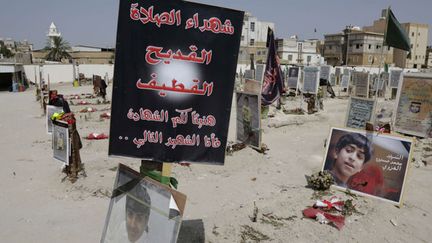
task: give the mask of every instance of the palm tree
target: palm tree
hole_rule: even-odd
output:
[[[47,55],[45,57],[46,60],[51,61],[60,61],[64,58],[71,58],[71,56],[67,51],[71,49],[68,42],[64,40],[63,39],[62,37],[58,36],[54,37],[53,38],[53,45],[51,45],[51,41],[49,40],[47,45],[44,49],[48,51]]]

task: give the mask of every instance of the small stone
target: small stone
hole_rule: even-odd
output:
[[[393,226],[397,226],[397,222],[395,220],[391,219],[390,222],[391,222]]]

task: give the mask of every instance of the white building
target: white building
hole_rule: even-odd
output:
[[[256,62],[266,62],[267,50],[266,45],[268,28],[275,30],[275,26],[274,23],[268,22],[260,21],[249,13],[245,13],[242,30],[238,63],[243,64],[250,64],[251,57]]]
[[[281,63],[287,64],[306,65],[319,65],[323,63],[322,55],[319,52],[319,40],[314,39],[304,40],[298,40],[297,36],[293,36],[285,39],[276,39],[277,51],[278,55],[281,60]]]
[[[57,29],[57,28],[53,22],[52,22],[49,28],[49,30],[47,36],[48,37],[50,38],[51,46],[52,47],[54,47],[54,37],[60,37],[61,35],[61,34]]]

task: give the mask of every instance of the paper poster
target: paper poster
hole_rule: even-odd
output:
[[[290,67],[288,71],[287,87],[290,88],[297,89],[298,85],[299,75],[299,71],[300,71],[299,67]]]
[[[261,121],[260,117],[261,111],[261,106],[259,96],[258,94],[247,93],[243,92],[236,92],[237,108],[236,136],[237,142],[243,143],[259,149],[261,148]]]
[[[402,76],[402,70],[396,69],[392,69],[394,70],[390,70],[389,79],[389,87],[392,88],[398,88],[400,80],[401,80]]]
[[[405,75],[398,90],[397,99],[397,108],[395,116],[394,130],[402,133],[422,137],[432,137],[432,75],[428,74],[413,74],[409,75]]]
[[[374,99],[370,99],[354,97],[350,97],[347,112],[345,125],[350,128],[365,129],[367,122],[373,122],[374,115],[375,109],[375,105],[376,103]]]
[[[303,82],[303,93],[306,93],[315,94],[318,92],[319,80],[319,69],[316,67],[304,67],[303,71],[304,75]]]
[[[352,192],[381,199],[394,204],[401,205],[404,191],[404,186],[411,156],[412,139],[369,132],[336,128],[332,128],[328,140],[323,169],[329,171],[332,175],[335,182],[335,186],[341,189],[348,189]]]
[[[342,77],[340,87],[343,88],[348,88],[349,86],[349,80],[350,76],[348,75],[343,74]]]
[[[329,81],[330,79],[330,73],[331,67],[327,65],[323,65],[325,66],[320,66],[320,79],[323,79]]]
[[[263,81],[265,69],[265,64],[257,64],[256,67],[255,74],[256,72],[255,76],[255,80],[259,81],[261,84]]]
[[[250,79],[255,80],[255,70],[253,70],[247,69],[249,70],[245,70],[244,77],[246,79]]]
[[[369,94],[369,74],[365,72],[358,72],[354,71],[352,74],[353,80],[354,85],[355,83],[355,96],[359,97],[363,97],[368,98]]]

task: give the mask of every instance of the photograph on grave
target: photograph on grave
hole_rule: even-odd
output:
[[[184,1],[120,1],[116,46],[112,100],[112,106],[108,154],[164,162],[175,162],[184,161],[220,164],[224,164],[229,123],[244,12],[225,8]],[[146,17],[149,12],[159,16],[168,16],[157,21]]]
[[[345,126],[350,128],[365,129],[367,122],[372,122],[373,124],[375,107],[376,103],[374,99],[361,98],[357,97],[350,97],[348,105],[347,113],[345,121]]]
[[[400,80],[401,80],[402,76],[402,70],[398,69],[392,69],[394,70],[390,70],[389,77],[389,87],[392,88],[398,88]]]
[[[335,78],[338,85],[341,79],[341,67],[335,67]]]
[[[255,80],[255,70],[247,69],[246,71],[245,69],[244,78],[245,79],[250,79]]]
[[[287,88],[297,89],[298,85],[299,75],[299,67],[290,67],[288,71]]]
[[[63,108],[61,107],[51,105],[47,105],[46,108],[46,128],[47,134],[51,134],[52,132],[52,126],[53,128],[51,117],[54,113],[59,113],[63,112]]]
[[[401,133],[427,138],[432,137],[432,74],[410,74],[404,76],[398,89],[397,98],[396,102],[397,106],[394,122],[394,130]]]
[[[261,105],[259,95],[257,94],[242,92],[236,92],[237,109],[236,132],[236,138],[237,142],[243,143],[259,149],[261,148],[261,122],[260,118],[261,110]]]
[[[330,76],[330,82],[331,86],[335,86],[336,84],[336,75],[332,73]]]
[[[411,156],[411,152],[412,140],[407,138],[387,135],[371,132],[338,128],[331,128],[324,160],[323,170],[328,172],[333,176],[334,184],[337,188],[345,190],[348,189],[352,192],[362,195],[366,195],[384,200],[397,205],[401,205],[403,196],[404,186]]]
[[[319,69],[316,67],[304,67],[303,71],[304,75],[303,82],[303,93],[316,94],[317,94],[318,90],[319,82]]]
[[[331,66],[325,65],[321,66],[320,67],[320,79],[324,79],[325,80],[330,81],[330,76]]]
[[[53,157],[58,160],[65,163],[67,165],[69,165],[69,157],[71,153],[71,149],[69,137],[69,133],[68,124],[65,122],[57,121],[53,121],[52,128],[52,139]]]
[[[258,64],[256,65],[255,76],[255,80],[256,80],[261,83],[262,83],[264,78],[265,66],[267,65],[263,64]]]
[[[355,93],[354,95],[358,97],[363,97],[368,98],[369,90],[369,74],[366,72],[360,72],[354,71],[352,74],[353,82],[355,85]]]
[[[186,196],[148,177],[142,177],[139,173],[124,165],[120,164],[118,169],[102,235],[101,242],[105,243],[116,242],[161,242],[172,243],[177,241],[177,239],[182,219]]]
[[[341,76],[341,80],[340,87],[346,89],[349,87],[350,83],[351,74],[349,69],[345,68],[344,70],[343,68],[343,74]]]

